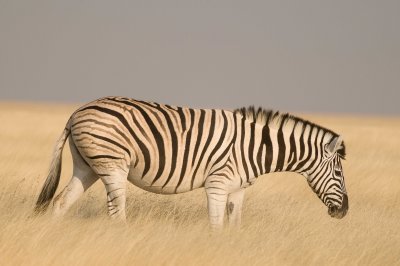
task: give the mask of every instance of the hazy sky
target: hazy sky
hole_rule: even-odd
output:
[[[390,114],[400,115],[400,1],[337,0],[265,1],[145,1],[25,0],[0,0],[0,100],[22,100],[76,102],[85,102],[102,96],[117,95],[178,105],[205,107],[234,108],[251,104],[290,111]]]

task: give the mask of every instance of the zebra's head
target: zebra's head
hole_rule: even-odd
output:
[[[328,208],[328,214],[332,217],[341,219],[345,216],[348,210],[348,199],[341,162],[341,159],[345,159],[345,146],[340,136],[336,137],[333,137],[331,141],[322,146],[322,150],[319,157],[317,165],[312,171],[306,171],[302,174],[305,175],[310,186],[320,199]]]

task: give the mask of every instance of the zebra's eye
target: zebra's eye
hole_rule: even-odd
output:
[[[341,176],[341,171],[337,169],[334,170],[336,176]]]

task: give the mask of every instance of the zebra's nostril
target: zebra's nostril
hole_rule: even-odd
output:
[[[331,216],[332,215],[337,211],[337,207],[335,206],[329,206],[328,208],[328,212]]]
[[[348,202],[348,198],[347,194],[343,194],[343,198],[341,210],[346,211],[348,210],[349,206]]]
[[[348,198],[346,194],[344,194],[343,197],[342,206],[338,207],[339,206],[332,205],[328,207],[328,214],[332,217],[340,219],[346,216],[346,215],[348,211]]]

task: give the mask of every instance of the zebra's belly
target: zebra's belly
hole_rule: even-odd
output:
[[[200,184],[196,181],[192,189],[190,185],[189,183],[188,185],[187,179],[178,186],[172,182],[171,183],[164,186],[157,183],[156,181],[152,186],[151,182],[147,181],[146,180],[146,179],[133,174],[128,176],[128,180],[133,184],[138,187],[147,191],[159,194],[172,194],[183,193],[199,188],[203,186],[203,182]]]

